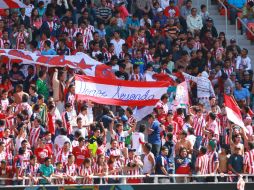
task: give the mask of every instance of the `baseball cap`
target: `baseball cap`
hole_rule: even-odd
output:
[[[208,22],[212,22],[213,20],[213,19],[209,17],[205,20]]]
[[[158,12],[162,12],[164,10],[162,8],[158,8],[157,11]]]
[[[169,4],[174,3],[175,3],[174,0],[170,0],[169,3]]]
[[[233,37],[230,41],[230,43],[236,43],[236,41]]]

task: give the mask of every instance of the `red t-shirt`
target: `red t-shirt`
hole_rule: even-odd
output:
[[[47,147],[43,148],[36,148],[34,152],[38,160],[38,162],[42,164],[44,161],[46,157],[50,157],[52,153],[51,152],[49,148]]]
[[[80,148],[79,146],[75,147],[74,147],[72,152],[75,157],[75,162],[77,166],[81,166],[85,158],[91,157],[90,156],[89,151],[88,149],[84,147]]]

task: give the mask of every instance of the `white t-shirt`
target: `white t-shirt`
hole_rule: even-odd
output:
[[[9,102],[8,98],[4,100],[2,98],[1,103],[1,105],[3,110],[6,111],[7,107],[9,106]]]
[[[193,147],[194,145],[196,140],[196,136],[194,135],[188,135],[186,139],[190,141],[192,145]]]
[[[58,145],[58,150],[61,150],[65,142],[67,141],[71,144],[70,140],[67,136],[63,135],[59,135],[55,138],[54,145]]]
[[[236,60],[236,69],[245,70],[251,70],[251,60],[248,56],[245,58],[240,57],[242,56],[238,56]]]
[[[80,112],[77,118],[81,118],[82,120],[81,119],[82,123],[82,126],[86,126],[89,125],[88,116],[86,115],[84,115],[81,113]]]
[[[142,143],[141,145],[140,141],[145,142],[145,138],[143,133],[139,132],[136,132],[132,133],[132,148],[135,149],[136,149],[136,155],[140,155],[143,154],[142,147]]]
[[[122,45],[125,44],[125,40],[121,39],[118,41],[117,41],[114,39],[113,39],[109,42],[112,43],[114,46],[114,50],[115,54],[119,57],[119,56],[122,51]]]
[[[84,138],[89,135],[88,134],[88,133],[86,128],[84,127],[80,128],[82,129],[75,127],[73,130],[72,134],[74,135],[76,131],[80,130],[79,131],[81,132],[81,136]]]

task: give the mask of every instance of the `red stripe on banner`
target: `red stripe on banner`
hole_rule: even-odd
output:
[[[19,4],[15,2],[12,0],[4,0],[3,3],[7,4],[8,8],[20,8]]]
[[[240,109],[238,105],[233,98],[234,97],[224,94],[224,96],[225,106],[229,108],[234,111],[241,120],[242,120],[241,110]]]
[[[78,94],[76,94],[76,99],[81,100],[90,100],[96,103],[101,104],[109,105],[126,106],[154,106],[159,100],[160,99],[144,100],[123,100],[117,99],[105,98],[90,96]]]
[[[111,85],[117,86],[134,87],[146,88],[149,87],[153,88],[154,87],[158,88],[161,87],[167,87],[171,85],[171,82],[169,81],[150,82],[129,81],[123,80],[110,79],[94,77],[87,76],[81,75],[75,75],[75,80],[83,81],[88,82],[100,84]]]

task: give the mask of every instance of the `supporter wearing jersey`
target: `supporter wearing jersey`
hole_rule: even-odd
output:
[[[64,165],[67,164],[69,154],[71,153],[70,148],[70,142],[66,141],[63,146],[62,150],[59,152],[58,153],[56,157],[56,161],[58,162],[62,162]]]
[[[40,165],[41,164],[37,163],[37,159],[35,155],[31,155],[30,157],[30,161],[28,166],[26,168],[25,173],[26,177],[29,177],[33,185],[37,185],[39,181],[38,179],[39,173],[39,169]]]
[[[79,176],[85,177],[84,178],[82,183],[85,184],[92,184],[93,182],[92,175],[93,177],[93,172],[92,163],[90,158],[86,158],[83,163],[83,164],[79,169]]]
[[[155,118],[151,113],[149,116],[148,114],[148,120],[149,126],[147,130],[148,130],[148,142],[152,144],[152,151],[155,157],[159,155],[159,154],[161,143],[160,133],[162,129],[161,130],[161,125]]]
[[[203,175],[207,174],[208,161],[208,157],[206,153],[207,152],[207,148],[205,147],[201,147],[198,155],[196,161],[195,166],[195,170],[198,175]],[[203,182],[206,180],[203,178],[197,178],[198,181]]]
[[[85,159],[86,158],[90,157],[89,151],[85,145],[85,139],[83,137],[79,137],[78,139],[79,145],[73,148],[72,153],[75,157],[75,162],[77,166],[81,166],[83,163]]]
[[[141,156],[143,154],[142,147],[142,146],[145,142],[145,136],[144,134],[146,126],[143,124],[142,123],[139,127],[139,131],[133,132],[132,135],[132,149],[135,149],[136,150],[135,154],[139,156]]]
[[[140,156],[139,156],[135,154],[136,150],[136,149],[129,148],[128,151],[128,156],[129,157],[125,158],[125,163],[124,163],[126,171],[125,171],[127,175],[133,176],[137,175],[141,175],[141,169],[143,166],[143,164],[141,160]],[[141,183],[141,178],[127,178],[127,183]]]
[[[1,161],[0,170],[0,177],[3,178],[12,178],[13,176],[13,171],[11,166],[7,166],[7,164],[5,160],[3,160]],[[9,185],[13,182],[9,180],[0,180],[0,184],[3,185]]]
[[[168,153],[168,151],[167,147],[162,146],[161,150],[161,154],[156,158],[156,174],[161,175],[165,175],[167,176],[169,171],[170,165],[169,161],[167,157]],[[165,177],[160,177],[159,179],[159,183],[169,183],[169,178]]]
[[[254,174],[254,144],[253,142],[249,142],[248,145],[248,150],[249,151],[245,152],[244,159],[244,173],[253,174]]]
[[[71,142],[69,138],[67,136],[67,132],[66,128],[62,128],[64,127],[60,128],[60,135],[59,135],[55,138],[54,145],[54,152],[57,153],[61,150],[65,142],[69,142],[69,143]]]
[[[191,172],[191,159],[188,158],[188,151],[185,147],[181,147],[180,151],[179,149],[179,153],[178,155],[175,159],[175,162],[176,174],[190,174]],[[176,180],[177,183],[181,183],[184,182],[184,178],[180,177],[177,177]]]
[[[107,175],[108,173],[108,166],[106,162],[105,157],[103,154],[99,154],[101,155],[98,155],[96,164],[94,165],[93,170],[95,176],[99,176],[102,177]],[[100,180],[101,179],[94,179],[94,183],[97,184],[99,184]],[[103,183],[104,184],[106,180],[104,179],[102,179]]]
[[[216,174],[219,166],[218,153],[216,151],[216,141],[214,140],[210,140],[208,146],[207,157],[208,155],[208,165],[207,169],[208,167],[207,173],[212,174]],[[207,177],[206,180],[208,182],[212,182],[214,181],[214,177]]]
[[[116,126],[116,130],[113,130],[113,126],[110,127],[111,137],[113,139],[119,142],[119,148],[122,149],[123,153],[127,154],[126,153],[127,149],[126,150],[125,143],[126,137],[134,131],[135,131],[135,126],[127,131],[123,131],[123,124],[119,123]]]
[[[7,160],[7,154],[5,150],[5,143],[4,142],[0,142],[0,161],[5,160]]]
[[[34,151],[35,154],[37,158],[39,163],[42,164],[44,163],[45,158],[53,156],[52,155],[52,153],[48,147],[46,147],[46,141],[42,139],[39,139],[38,142],[38,146]]]
[[[78,168],[76,164],[75,163],[75,159],[74,155],[70,155],[72,154],[68,155],[68,160],[64,168],[65,173],[67,177],[66,181],[65,179],[65,184],[76,184],[76,178],[78,174]]]
[[[37,145],[39,138],[42,138],[45,132],[45,127],[44,129],[41,125],[41,119],[38,117],[36,117],[31,128],[30,127],[29,136],[29,142],[31,146],[31,147],[35,147]]]
[[[17,157],[16,155],[14,159],[14,163],[13,167],[15,174],[14,172],[14,177],[18,178],[17,179],[17,184],[21,184],[22,177],[24,177],[25,167],[26,169],[24,162],[24,155],[25,151],[21,148],[20,148]]]

